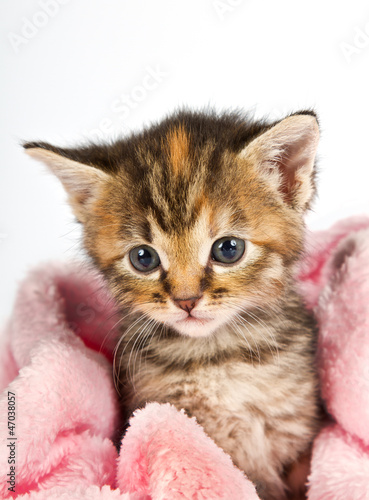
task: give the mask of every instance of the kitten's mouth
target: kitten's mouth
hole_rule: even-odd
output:
[[[209,335],[218,328],[219,324],[220,324],[216,317],[212,316],[209,316],[205,313],[196,313],[188,314],[184,317],[180,318],[180,317],[172,322],[172,327],[180,333],[187,336],[194,337],[204,337]]]
[[[181,320],[177,321],[177,323],[188,324],[196,324],[202,325],[207,323],[213,320],[213,318],[198,318],[191,315],[188,315],[187,317]]]
[[[186,317],[179,320],[175,323],[182,325],[202,326],[207,324],[212,321],[213,321],[214,318],[210,317],[206,317],[196,316],[192,314],[188,314]]]

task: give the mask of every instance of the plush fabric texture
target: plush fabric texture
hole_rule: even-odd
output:
[[[233,465],[229,456],[216,446],[195,421],[168,404],[150,403],[132,417],[119,454],[112,441],[119,428],[118,401],[112,378],[112,363],[119,319],[117,311],[99,276],[77,264],[43,265],[32,273],[20,286],[12,315],[0,338],[0,498],[16,497],[25,500],[63,499],[120,500],[234,500],[256,500],[258,496],[251,482]],[[341,221],[328,230],[308,235],[305,254],[297,271],[300,288],[308,307],[314,310],[320,327],[317,360],[321,383],[321,393],[332,419],[315,439],[309,479],[309,500],[366,500],[369,496],[369,218],[362,216]],[[9,435],[12,425],[8,426],[8,396],[15,396],[14,436]],[[16,455],[15,475],[16,479],[15,493],[11,492],[9,457],[13,448]]]

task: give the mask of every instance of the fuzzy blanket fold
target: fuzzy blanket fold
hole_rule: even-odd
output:
[[[111,441],[118,426],[117,398],[112,380],[111,367],[118,317],[115,307],[99,276],[75,264],[45,265],[29,275],[20,287],[12,315],[0,339],[0,498],[16,497],[23,500],[63,499],[116,500],[178,500],[183,499],[208,500],[258,500],[254,486],[232,463],[230,458],[208,437],[197,423],[171,406],[151,403],[134,414],[119,455]],[[298,271],[299,286],[308,306],[315,311],[319,323],[318,362],[322,395],[333,421],[315,439],[309,481],[309,500],[369,500],[369,217],[356,217],[339,222],[329,230],[309,235],[306,253]]]

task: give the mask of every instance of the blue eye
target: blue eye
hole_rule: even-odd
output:
[[[213,260],[219,262],[226,264],[231,264],[236,262],[243,256],[245,249],[245,242],[238,238],[230,236],[231,237],[225,237],[218,240],[214,243],[212,247],[212,251],[211,255]]]
[[[145,273],[152,271],[160,265],[160,259],[158,253],[152,248],[146,245],[142,245],[131,250],[129,254],[130,261],[134,268],[139,271]]]

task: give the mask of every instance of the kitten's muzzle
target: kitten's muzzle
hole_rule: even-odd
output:
[[[202,297],[203,296],[198,296],[200,297],[193,297],[182,299],[173,299],[175,304],[181,309],[185,311],[189,314],[196,306]]]

